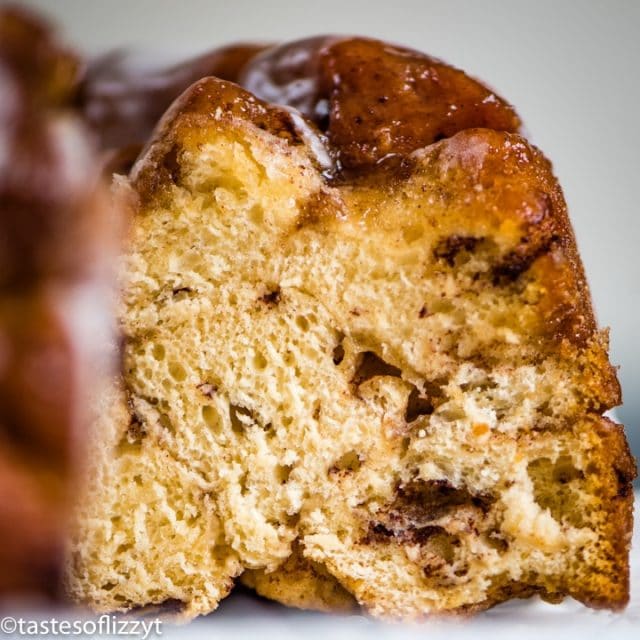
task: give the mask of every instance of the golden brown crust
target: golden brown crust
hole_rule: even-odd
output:
[[[485,86],[453,67],[416,51],[365,38],[344,38],[327,36],[294,42],[265,52],[248,63],[240,77],[240,83],[253,93],[272,102],[296,107],[325,133],[342,170],[356,170],[370,167],[389,155],[402,156],[465,129],[481,127],[514,132],[519,130],[520,121],[512,107]]]
[[[291,554],[281,567],[270,573],[260,570],[249,570],[244,572],[240,579],[244,585],[255,590],[259,595],[273,599],[287,606],[329,612],[356,612],[359,606],[354,598],[323,566],[318,563],[305,559],[298,545],[295,544]]]
[[[637,476],[637,467],[626,440],[623,427],[606,418],[594,421],[593,430],[594,449],[596,450],[595,463],[598,467],[592,475],[594,482],[600,485],[593,489],[601,499],[600,505],[603,510],[603,527],[604,531],[602,559],[594,565],[579,587],[570,588],[569,594],[591,607],[621,609],[628,603],[630,586],[629,557],[633,527],[633,481]]]
[[[126,57],[118,53],[101,58],[89,67],[79,88],[78,103],[91,127],[95,130],[104,148],[140,147],[148,138],[153,128],[174,99],[191,84],[208,75],[238,83],[251,93],[271,104],[278,104],[294,108],[324,133],[339,172],[367,169],[388,156],[401,156],[465,129],[479,127],[515,132],[520,129],[520,121],[513,108],[493,91],[456,68],[416,51],[367,38],[320,36],[273,47],[243,43],[220,48],[170,68],[137,72]]]
[[[568,595],[592,608],[622,609],[628,604],[630,587],[629,558],[633,525],[633,481],[637,474],[635,461],[629,450],[623,427],[606,418],[592,416],[580,429],[587,432],[592,447],[590,461],[586,476],[586,488],[590,494],[597,496],[596,510],[600,514],[598,523],[599,539],[596,553],[582,565],[562,576],[544,577],[534,577],[537,585],[532,587],[526,583],[510,582],[495,585],[487,599],[467,611],[471,613],[489,608],[513,597],[527,597],[537,594],[549,602],[558,602]]]
[[[226,121],[233,119],[245,121],[294,145],[303,146],[306,142],[305,135],[317,135],[309,125],[286,109],[265,103],[235,84],[214,78],[204,78],[193,85],[177,99],[158,124],[157,129],[131,173],[131,179],[136,190],[143,200],[158,196],[170,185],[180,182],[179,167],[176,156],[191,137],[198,135],[203,126],[217,120]]]
[[[549,162],[541,152],[519,135],[485,129],[470,129],[409,156],[400,163],[379,166],[344,183],[357,193],[357,207],[365,213],[381,210],[405,194],[409,184],[414,188],[426,183],[448,209],[447,222],[439,227],[441,238],[434,252],[444,269],[453,269],[458,253],[486,251],[491,269],[473,275],[478,290],[494,288],[507,294],[524,296],[528,303],[517,318],[511,318],[514,326],[526,326],[531,343],[540,354],[559,351],[566,361],[578,358],[585,406],[588,410],[601,412],[620,404],[620,390],[615,371],[608,361],[606,337],[597,331],[589,292],[563,195]]]

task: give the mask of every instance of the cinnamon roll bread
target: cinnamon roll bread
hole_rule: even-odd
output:
[[[87,490],[80,499],[66,578],[71,596],[104,612],[170,602],[187,618],[212,611],[239,578],[262,594],[295,606],[328,609],[361,606],[377,617],[417,618],[430,614],[476,612],[507,599],[537,594],[553,602],[570,595],[589,606],[619,609],[628,601],[633,465],[622,429],[602,414],[620,402],[619,385],[607,355],[607,332],[598,329],[562,193],[546,157],[522,136],[516,111],[490,89],[456,69],[420,53],[362,38],[319,38],[264,51],[241,66],[235,83],[207,76],[187,89],[165,114],[127,180],[137,205],[121,267],[120,323],[124,336],[123,375],[103,400]]]

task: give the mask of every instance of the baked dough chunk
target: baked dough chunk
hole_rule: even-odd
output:
[[[416,54],[390,48],[391,65],[408,56],[407,81],[440,71],[435,88],[413,83],[423,100],[434,106],[441,99],[471,111],[457,122],[446,109],[424,108],[430,127],[383,128],[384,113],[353,102],[353,92],[329,86],[320,132],[296,111],[264,102],[236,85],[209,77],[197,82],[170,108],[129,178],[138,203],[121,269],[121,323],[125,338],[123,379],[104,406],[95,441],[89,491],[80,500],[67,580],[73,596],[104,612],[178,601],[184,618],[212,611],[239,575],[259,592],[291,605],[329,609],[351,607],[354,600],[375,616],[417,618],[432,613],[479,611],[503,600],[537,593],[555,602],[568,594],[590,606],[620,608],[627,602],[633,466],[621,427],[601,415],[620,401],[618,381],[608,361],[606,333],[596,330],[588,292],[562,195],[546,158],[515,131],[520,122],[507,104],[460,72]],[[339,79],[343,57],[371,55],[371,41],[347,40],[331,67]],[[338,121],[347,112],[366,128],[357,138]],[[397,91],[397,103],[412,109],[417,97]],[[490,118],[477,104],[492,103]]]

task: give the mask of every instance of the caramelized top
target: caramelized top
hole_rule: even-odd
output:
[[[465,129],[483,127],[511,132],[519,130],[520,121],[512,107],[492,91],[463,72],[421,53],[365,38],[321,36],[274,47],[242,44],[218,49],[169,69],[145,74],[133,72],[122,55],[108,56],[91,66],[81,86],[80,102],[87,119],[99,134],[103,148],[121,148],[122,157],[129,155],[124,145],[142,145],[148,138],[161,115],[180,93],[201,77],[211,75],[237,83],[266,102],[296,109],[326,136],[327,152],[335,161],[333,177],[365,172],[374,165],[393,157],[403,157],[415,150]]]
[[[520,121],[513,108],[489,89],[459,70],[423,54],[370,39],[322,37],[299,41],[269,50],[253,59],[240,75],[240,83],[251,92],[267,101],[295,107],[327,134],[331,149],[343,170],[365,169],[392,155],[404,155],[465,129],[481,127],[512,132],[519,130]]]
[[[130,171],[130,178],[140,196],[144,199],[162,190],[164,186],[180,180],[180,170],[176,155],[190,133],[205,128],[211,119],[235,119],[250,123],[254,126],[285,140],[292,145],[306,145],[320,171],[328,171],[327,160],[323,155],[324,141],[314,128],[295,112],[279,106],[264,102],[234,83],[209,77],[202,79],[194,84],[178,98],[162,117],[146,151]]]

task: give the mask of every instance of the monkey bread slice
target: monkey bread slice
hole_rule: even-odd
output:
[[[378,153],[384,138],[380,121],[343,145],[346,128],[334,124],[348,110],[331,89],[328,124],[322,134],[296,111],[266,103],[234,84],[208,77],[195,84],[169,109],[129,179],[138,204],[122,266],[121,323],[125,338],[123,379],[107,399],[94,438],[94,468],[79,507],[67,583],[73,596],[105,611],[178,601],[186,618],[213,610],[239,576],[260,593],[296,606],[330,609],[361,605],[375,616],[414,618],[430,613],[478,611],[506,599],[538,593],[555,602],[568,594],[590,606],[620,608],[627,602],[633,466],[621,427],[601,415],[621,400],[615,373],[608,361],[606,333],[596,330],[587,288],[562,195],[546,158],[517,133],[518,119],[506,104],[497,102],[498,125],[477,110],[450,129],[434,128],[410,141],[406,131],[390,131],[405,141],[400,154]],[[355,40],[347,53],[360,56],[370,41]],[[362,109],[364,124],[374,111]]]

